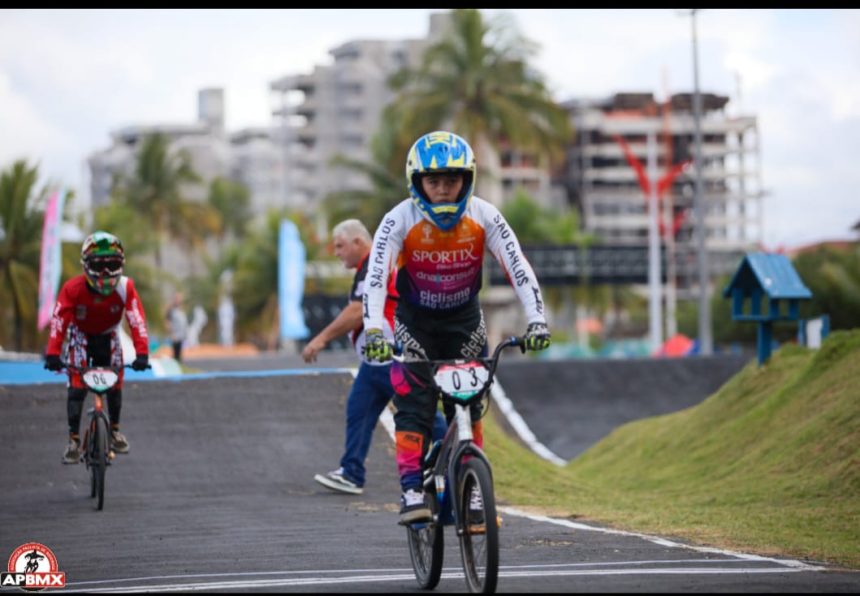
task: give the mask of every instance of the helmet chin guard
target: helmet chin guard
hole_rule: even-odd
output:
[[[114,291],[122,274],[125,259],[123,246],[119,239],[112,234],[102,231],[97,231],[87,237],[84,242],[81,249],[81,263],[89,286],[98,293],[108,295]]]
[[[110,277],[99,277],[91,276],[88,271],[85,274],[87,279],[88,285],[94,290],[100,294],[105,295],[110,295],[116,288],[119,282],[120,276]]]

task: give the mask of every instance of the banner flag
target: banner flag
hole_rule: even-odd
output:
[[[61,235],[62,217],[65,199],[65,190],[59,190],[50,195],[46,206],[43,226],[40,265],[37,325],[37,330],[43,329],[50,321],[56,298],[62,269],[61,248]]]
[[[305,249],[299,236],[298,229],[292,221],[285,219],[280,223],[278,258],[278,289],[280,324],[280,340],[290,339],[295,340],[307,338],[310,332],[305,323],[304,316],[301,306],[304,292],[305,263],[306,257]]]

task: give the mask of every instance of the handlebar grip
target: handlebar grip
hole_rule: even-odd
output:
[[[520,348],[521,353],[525,353],[526,349],[525,336],[511,336],[506,343],[508,346]]]

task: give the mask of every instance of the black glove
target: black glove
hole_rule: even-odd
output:
[[[534,322],[534,323],[529,324],[525,337],[525,347],[529,350],[542,350],[548,348],[551,342],[551,338],[550,333],[545,323]]]
[[[138,355],[131,365],[132,369],[136,371],[142,371],[149,368],[149,361],[148,354],[142,354]]]
[[[47,355],[44,364],[44,368],[51,371],[57,371],[62,370],[63,366],[59,355]]]

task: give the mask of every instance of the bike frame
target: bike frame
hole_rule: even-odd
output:
[[[433,517],[431,521],[406,524],[410,556],[418,585],[423,589],[434,589],[441,578],[444,555],[444,525],[454,525],[457,533],[465,578],[469,592],[494,593],[498,577],[499,547],[499,520],[495,503],[492,469],[483,451],[473,440],[471,408],[489,396],[501,351],[514,345],[525,351],[524,338],[511,337],[497,345],[491,358],[432,360],[420,357],[412,362],[428,364],[431,382],[437,396],[447,405],[454,405],[454,414],[445,437],[440,441],[434,441],[422,462],[422,483],[432,505]],[[481,499],[482,514],[474,514],[471,508],[472,495],[476,488]],[[400,363],[408,360],[397,351],[395,357]]]
[[[81,445],[84,463],[91,476],[91,497],[98,497],[96,508],[102,510],[104,503],[106,467],[110,465],[115,455],[110,446],[111,425],[109,417],[105,411],[103,395],[115,387],[119,381],[119,374],[123,368],[132,368],[129,364],[122,367],[106,366],[88,366],[78,367],[68,363],[62,363],[67,371],[79,373],[88,393],[92,393],[94,397],[93,407],[87,410],[87,424]],[[103,450],[103,455],[94,456],[95,450]],[[99,435],[104,432],[106,436],[93,437],[93,432]],[[109,375],[115,375],[112,380]],[[103,431],[98,431],[100,425]]]
[[[470,408],[471,404],[482,400],[491,389],[501,352],[508,347],[519,347],[524,352],[524,338],[511,337],[497,344],[492,357],[486,358],[434,360],[426,359],[417,360],[430,364],[434,372],[437,367],[446,364],[465,364],[477,361],[487,365],[488,377],[482,388],[466,401],[447,393],[434,382],[434,387],[442,401],[454,405],[455,414],[445,436],[442,440],[432,464],[425,460],[424,469],[424,489],[435,491],[441,508],[435,523],[449,525],[453,522],[443,518],[452,501],[446,493],[456,493],[459,489],[459,482],[455,482],[460,476],[464,457],[469,456],[481,459],[493,473],[489,461],[483,451],[474,441]],[[454,516],[453,523],[459,536],[465,531],[461,495],[453,494]],[[402,362],[408,361],[401,355],[395,355],[395,360]]]
[[[109,418],[104,409],[104,402],[102,397],[103,393],[100,393],[90,390],[94,397],[94,405],[86,411],[90,421],[88,426],[87,433],[88,434],[94,418],[98,417],[104,420],[107,429],[110,429],[110,423]],[[90,458],[88,440],[87,442],[86,436],[81,446],[84,447],[84,457],[88,466]]]
[[[425,482],[425,489],[436,491],[440,504],[444,504],[439,514],[441,518],[445,509],[453,504],[454,524],[459,536],[464,530],[461,494],[457,494],[459,483],[455,481],[460,477],[463,458],[469,456],[481,459],[490,467],[488,459],[482,450],[474,441],[471,427],[472,423],[469,408],[457,403],[455,405],[455,415],[446,437],[442,440],[436,460]],[[445,493],[452,493],[453,499],[445,498]],[[438,519],[437,523],[447,525],[443,519]]]

